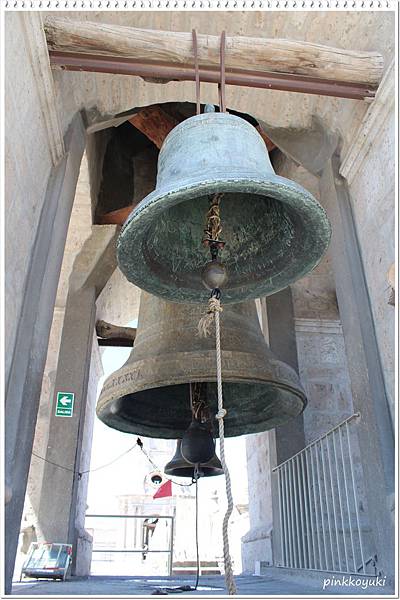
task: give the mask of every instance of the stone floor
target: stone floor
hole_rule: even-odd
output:
[[[145,596],[152,595],[158,589],[194,584],[194,577],[176,578],[165,577],[105,576],[93,576],[87,579],[74,579],[64,582],[57,581],[29,580],[14,583],[12,594],[20,597],[33,596],[86,596],[90,595],[107,597],[116,596]],[[235,578],[239,595],[253,597],[261,595],[272,596],[281,596],[314,595],[318,597],[325,595],[364,595],[368,594],[389,595],[393,592],[386,586],[382,587],[368,586],[368,590],[362,588],[362,583],[358,586],[326,586],[324,591],[324,572],[320,578],[315,574],[308,580],[303,577],[297,579],[284,573],[280,574],[277,568],[270,575],[258,576],[240,575]],[[176,594],[172,591],[168,592],[179,597],[226,595],[223,576],[201,576],[197,591]]]

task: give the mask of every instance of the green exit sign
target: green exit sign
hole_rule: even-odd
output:
[[[62,417],[72,417],[73,415],[74,397],[74,393],[70,392],[57,392],[56,409],[55,416]]]

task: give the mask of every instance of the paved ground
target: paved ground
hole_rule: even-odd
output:
[[[107,597],[123,595],[130,596],[151,596],[156,589],[194,584],[194,578],[190,577],[180,578],[158,577],[139,577],[93,576],[85,580],[71,580],[64,582],[60,582],[25,580],[21,583],[14,583],[12,594],[18,596],[38,596],[43,597],[56,595],[67,596],[85,596],[90,595]],[[365,590],[365,583],[349,587],[345,586],[335,587],[328,586],[323,590],[324,576],[321,572],[321,578],[315,574],[308,581],[303,578],[297,579],[278,572],[275,568],[271,575],[259,576],[250,576],[240,575],[235,578],[239,595],[254,597],[259,595],[278,596],[315,595],[315,596],[344,594],[348,596],[366,594],[386,595],[393,593],[385,586],[381,587],[369,586]],[[170,595],[189,598],[194,595],[208,596],[217,595],[226,595],[223,576],[205,576],[200,578],[200,582],[197,591],[175,594],[171,590]]]

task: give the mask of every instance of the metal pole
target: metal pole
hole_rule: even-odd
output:
[[[173,515],[171,521],[170,534],[169,555],[169,575],[172,576],[173,572],[173,556],[174,536],[174,517]]]
[[[284,466],[280,471],[282,475],[282,484],[283,504],[282,506],[284,531],[285,557],[285,567],[289,567],[290,565],[289,535],[288,506],[286,487],[286,471]]]
[[[349,566],[347,548],[346,535],[344,519],[343,513],[343,509],[341,489],[341,485],[339,475],[338,461],[337,457],[335,437],[335,432],[332,432],[332,436],[334,452],[335,465],[336,475],[338,487],[339,503],[341,518],[342,527],[343,541],[345,555],[346,569],[349,573]]]
[[[294,508],[293,489],[293,477],[291,465],[290,460],[288,464],[289,480],[290,504],[290,510],[291,528],[293,544],[294,567],[298,568],[298,557],[296,549],[295,522],[295,512]]]
[[[310,487],[309,474],[307,466],[307,462],[306,451],[301,455],[302,468],[303,476],[303,480],[307,479],[308,497],[306,494],[306,489],[303,490],[305,505],[305,509],[307,529],[308,560],[308,568],[312,569],[311,560],[311,556],[313,560],[314,569],[315,567],[315,554],[314,541],[312,533],[312,524],[310,510],[311,494]],[[303,467],[305,462],[306,468]],[[310,551],[312,546],[312,552]]]
[[[279,505],[280,525],[280,529],[281,551],[281,561],[282,565],[286,566],[286,561],[285,557],[286,549],[286,533],[283,520],[283,515],[282,494],[283,490],[282,489],[282,484],[283,486],[281,475],[281,469],[277,469],[278,481]]]
[[[353,536],[351,515],[349,498],[347,480],[347,476],[343,449],[342,436],[342,432],[343,431],[339,430],[339,436],[341,455],[343,467],[344,482],[346,502],[348,515],[350,534],[351,545],[352,549],[353,559],[354,572],[357,573],[357,565],[355,553],[354,541]]]
[[[296,482],[297,478],[297,470],[295,467],[295,458],[291,463],[293,482],[293,494],[294,498],[293,499],[295,510],[296,535],[297,547],[298,563],[298,567],[301,568],[301,554],[300,533],[299,520],[298,505],[298,501],[297,486]]]
[[[353,491],[354,502],[356,515],[357,527],[359,540],[361,557],[363,569],[363,573],[366,573],[365,566],[363,547],[359,516],[358,505],[356,493],[355,480],[354,475],[353,462],[351,450],[348,424],[347,422],[345,426],[346,428],[347,442],[349,455],[349,459],[351,475]]]
[[[312,501],[313,500],[312,493],[312,488],[311,484],[312,472],[311,466],[309,458],[309,453],[306,448],[305,453],[305,461],[307,474],[308,496],[308,507],[309,511],[310,525],[312,548],[313,568],[317,570],[317,543],[315,540],[316,527],[314,527],[315,517],[315,508],[313,511]],[[314,519],[313,517],[313,513],[314,511]]]
[[[330,479],[330,483],[332,494],[332,502],[334,518],[335,530],[336,544],[338,559],[338,571],[342,570],[341,569],[341,556],[339,540],[337,519],[336,508],[335,490],[333,478],[332,473],[331,454],[330,449],[329,438],[327,435],[326,441],[328,460],[329,473]]]
[[[302,471],[300,474],[301,458],[299,455],[296,457],[297,469],[298,493],[299,499],[301,519],[302,544],[303,554],[303,568],[307,568],[306,553],[306,544],[305,519],[303,499],[304,481],[302,475]]]
[[[296,75],[242,70],[228,70],[226,74],[225,84],[230,85],[322,95],[362,100],[366,98],[374,98],[376,89],[371,85],[319,79]],[[147,78],[155,78],[167,81],[179,80],[184,81],[194,81],[196,76],[192,66],[151,63],[140,62],[120,57],[115,57],[77,53],[62,52],[50,50],[50,66],[57,66],[64,70],[96,72],[136,76]],[[221,77],[217,69],[200,67],[199,76],[202,82],[219,83]]]
[[[321,570],[323,569],[322,564],[322,557],[320,541],[319,528],[318,510],[317,509],[315,476],[313,456],[312,455],[311,446],[310,448],[310,461],[312,474],[313,490],[314,508],[316,527],[316,534],[318,549],[319,563],[319,567]]]
[[[285,471],[285,476],[286,498],[286,506],[287,522],[288,526],[287,531],[288,531],[289,547],[289,566],[294,568],[294,556],[292,538],[292,530],[289,505],[290,504],[289,487],[289,481],[287,469],[287,462],[284,467]]]
[[[324,546],[325,567],[328,571],[328,565],[327,552],[326,541],[325,528],[323,508],[322,500],[321,485],[321,480],[319,464],[318,455],[318,448],[316,444],[314,447],[315,453],[314,451],[316,461],[318,481],[319,503],[320,509],[322,529],[322,534]]]
[[[334,564],[333,541],[332,536],[331,521],[331,517],[329,503],[326,475],[325,461],[324,452],[323,442],[321,439],[321,456],[322,462],[323,478],[325,497],[325,501],[327,512],[328,526],[330,543],[331,555],[332,571],[335,567]],[[332,493],[331,496],[332,499]]]

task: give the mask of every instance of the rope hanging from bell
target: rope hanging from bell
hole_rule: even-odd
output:
[[[227,508],[222,525],[224,566],[226,587],[230,596],[237,593],[229,547],[229,537],[228,532],[229,520],[233,511],[233,501],[230,474],[225,458],[224,431],[224,418],[227,412],[223,405],[222,370],[222,362],[220,328],[220,314],[223,310],[221,304],[221,293],[220,289],[227,280],[227,275],[225,267],[218,259],[218,252],[223,249],[225,244],[220,238],[222,231],[220,211],[220,205],[223,194],[217,193],[210,197],[209,209],[206,216],[205,236],[201,242],[210,249],[211,259],[203,271],[203,281],[211,290],[207,311],[198,324],[198,336],[203,337],[210,336],[213,322],[215,323],[216,354],[217,388],[218,411],[215,417],[218,421],[221,463],[225,476],[227,503]],[[218,87],[219,91],[220,111],[225,113],[225,62],[224,58],[225,48],[225,32],[222,31],[220,53],[221,75],[221,81]]]

